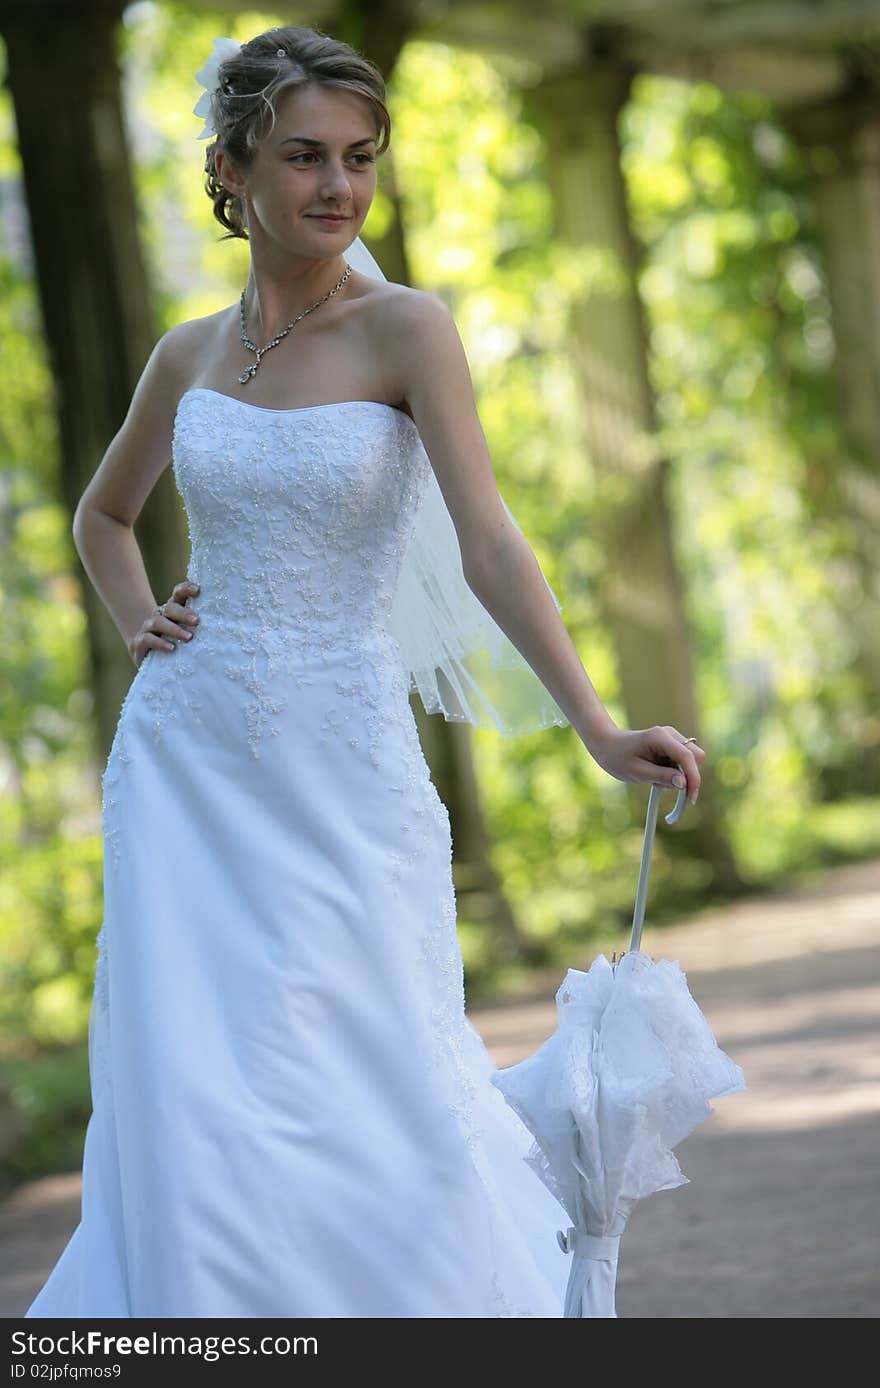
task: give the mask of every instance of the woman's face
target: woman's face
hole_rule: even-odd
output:
[[[275,128],[256,151],[253,164],[242,180],[221,150],[217,156],[217,173],[237,192],[244,186],[247,208],[247,227],[251,238],[262,229],[264,236],[290,252],[308,257],[330,258],[344,251],[360,233],[375,192],[377,173],[375,120],[369,103],[359,95],[318,85],[283,92],[278,104]],[[335,214],[345,219],[333,222],[318,220],[321,214]]]

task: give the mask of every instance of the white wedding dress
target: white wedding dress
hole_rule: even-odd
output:
[[[523,1158],[532,1141],[489,1077],[495,1065],[465,1013],[448,814],[429,776],[408,696],[408,674],[387,624],[395,582],[430,464],[412,418],[386,404],[362,400],[275,411],[197,386],[180,400],[174,431],[174,473],[187,509],[199,626],[192,640],[145,657],[126,695],[104,774],[104,904],[89,1033],[92,1108],[84,1149],[81,1219],[27,1317],[561,1317],[570,1263],[554,1236],[568,1216]]]

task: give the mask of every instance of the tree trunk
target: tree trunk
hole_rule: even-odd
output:
[[[39,21],[27,3],[5,1],[0,8],[0,21],[8,53],[8,84],[14,102],[40,303],[57,398],[46,406],[58,409],[61,492],[70,516],[126,415],[135,387],[157,337],[139,230],[121,103],[114,37],[122,1],[90,6],[42,5]],[[105,759],[109,750],[121,703],[135,670],[128,651],[87,576],[81,571],[95,699],[97,734]],[[159,602],[186,572],[186,524],[169,468],[162,476],[136,524],[137,534]]]

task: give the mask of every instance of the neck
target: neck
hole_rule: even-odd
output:
[[[277,274],[256,269],[253,265],[244,291],[244,307],[246,331],[252,341],[261,346],[274,337],[299,315],[316,304],[333,289],[346,271],[347,265],[344,255],[340,254],[331,260],[300,261],[297,266],[286,265],[283,273]],[[330,306],[332,298],[320,307],[318,313]]]

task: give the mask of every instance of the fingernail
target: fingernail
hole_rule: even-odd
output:
[[[684,787],[685,783],[684,778],[682,775],[677,774],[672,777],[672,782],[675,787],[680,788]]]

